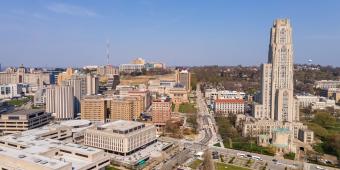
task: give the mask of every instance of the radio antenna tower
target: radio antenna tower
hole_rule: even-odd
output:
[[[110,51],[110,44],[109,40],[107,40],[106,49],[107,61],[107,65],[109,65]]]

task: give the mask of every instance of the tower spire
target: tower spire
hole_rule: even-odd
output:
[[[106,49],[107,63],[108,66],[109,64],[110,52],[109,48],[110,50],[110,42],[111,41],[107,40]]]

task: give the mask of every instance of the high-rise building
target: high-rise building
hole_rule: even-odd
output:
[[[72,75],[73,77],[74,72],[73,68],[66,68],[68,69],[64,72],[58,74],[58,78],[57,83],[59,85],[61,85],[63,81],[71,79]]]
[[[118,98],[111,100],[110,105],[110,119],[113,120],[133,120],[134,115],[133,108],[133,102],[131,101],[126,100],[123,98]]]
[[[72,86],[66,85],[62,85],[58,86],[51,86],[47,87],[46,92],[46,112],[53,113],[56,119],[61,120],[73,119],[75,117],[74,112],[74,91]]]
[[[298,111],[295,106],[296,103],[293,94],[293,53],[292,34],[292,30],[289,19],[277,19],[274,23],[271,29],[269,50],[268,59],[268,63],[262,65],[262,75],[261,79],[262,83],[261,90],[261,99],[260,104],[254,104],[254,117],[261,119],[270,119],[278,121],[289,122],[296,121]]]
[[[176,72],[176,82],[184,86],[187,91],[190,91],[191,89],[191,73],[187,70],[181,70],[177,69]]]
[[[92,96],[87,96],[82,99],[81,104],[81,119],[84,119],[89,120],[95,122],[105,122],[107,118],[107,111],[108,105],[107,107],[107,102],[103,96],[94,95]]]
[[[63,86],[56,86],[55,89],[55,97],[56,105],[55,109],[56,109],[55,113],[56,119],[62,120],[73,119],[74,117],[74,95],[73,97],[74,92],[73,88],[70,86],[65,86],[61,85]]]
[[[99,80],[97,76],[89,74],[88,73],[86,77],[87,91],[87,95],[93,95],[98,94],[99,86]]]
[[[166,99],[162,99],[154,100],[152,103],[152,121],[157,127],[164,126],[165,126],[166,122],[171,118],[171,109],[172,103],[170,98],[164,98]]]

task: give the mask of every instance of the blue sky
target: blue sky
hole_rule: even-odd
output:
[[[340,0],[288,0],[284,1],[262,0],[204,0],[121,0],[103,1],[87,0],[71,1],[21,0],[0,1],[0,63],[5,66],[24,64],[28,66],[71,66],[98,65],[106,63],[106,41],[109,40],[111,44],[111,56],[110,63],[116,65],[123,63],[127,63],[134,58],[141,57],[149,61],[156,61],[163,62],[169,65],[257,65],[267,61],[269,37],[269,30],[275,18],[290,18],[293,26],[293,37],[296,63],[306,63],[309,58],[315,63],[340,66]]]

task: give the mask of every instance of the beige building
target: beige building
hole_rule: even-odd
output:
[[[137,58],[133,60],[132,63],[133,64],[140,64],[144,65],[145,64],[145,60],[141,58]]]
[[[106,152],[122,155],[128,155],[132,154],[140,149],[149,145],[157,141],[156,136],[156,127],[152,125],[147,125],[143,123],[138,122],[121,120],[118,120],[113,122],[108,123],[101,126],[90,128],[85,131],[85,135],[84,144],[88,146],[104,149]]]
[[[259,135],[267,135],[271,137],[274,129],[283,128],[289,129],[292,133],[294,136],[294,138],[298,139],[299,128],[300,129],[307,129],[307,126],[300,122],[284,122],[268,120],[250,120],[252,121],[247,121],[243,123],[242,134],[242,136],[248,136],[255,137]]]
[[[260,119],[271,119],[277,121],[286,121],[291,122],[296,121],[297,116],[298,112],[295,105],[299,102],[296,102],[293,96],[293,53],[292,34],[292,30],[289,19],[276,19],[271,29],[270,44],[269,50],[268,63],[262,65],[262,76],[261,99],[260,104],[255,104],[253,112],[254,117]]]
[[[52,113],[56,119],[61,120],[73,119],[75,117],[74,112],[74,92],[72,87],[70,86],[64,85],[58,86],[51,86],[47,87],[46,92],[46,112]]]
[[[13,112],[5,113],[1,114],[0,117],[0,132],[5,135],[7,134],[11,134],[39,127],[45,125],[49,123],[51,119],[51,113],[48,113],[43,110],[37,109],[34,109],[30,110],[21,110]]]
[[[244,114],[245,104],[243,99],[216,99],[214,105],[214,109],[215,113],[220,115],[227,116],[230,114]]]
[[[71,79],[72,75],[73,77],[74,72],[73,68],[67,68],[66,71],[58,74],[57,84],[60,85],[63,83],[61,82]]]
[[[27,84],[32,87],[36,87],[35,88],[45,85],[43,84],[50,84],[50,74],[42,71],[40,70],[33,70],[33,69],[28,71],[22,64],[19,68],[9,68],[4,71],[5,72],[0,72],[0,84],[15,84],[22,83]]]
[[[111,65],[104,65],[106,66],[101,66],[97,68],[97,74],[101,76],[117,75],[119,74],[119,72],[118,68],[114,67]]]
[[[132,108],[133,106],[133,119],[139,119],[141,114],[144,110],[144,100],[143,96],[139,95],[133,95],[131,96],[125,96],[124,99],[128,101],[131,101],[133,105]]]
[[[187,89],[182,86],[181,84],[178,84],[176,85],[172,88],[169,90],[169,95],[172,100],[172,102],[176,104],[185,103],[189,102],[188,97],[188,93]]]
[[[0,138],[0,168],[13,170],[16,169],[39,170],[78,170],[101,169],[110,164],[110,158],[103,150],[59,140],[36,135],[36,128],[33,131],[29,130],[21,133],[4,136]],[[44,129],[40,130],[44,132]]]
[[[315,87],[318,88],[323,89],[336,88],[340,88],[340,80],[323,80],[315,82]]]
[[[87,93],[85,94],[90,95],[94,95],[98,94],[99,88],[99,78],[95,75],[88,74],[86,75],[86,79]]]
[[[176,70],[176,82],[179,83],[184,86],[184,87],[189,93],[191,90],[191,73],[187,70]]]
[[[125,73],[140,72],[142,72],[143,69],[145,69],[145,65],[143,64],[121,64],[119,67],[119,72],[122,73],[122,72]]]
[[[134,116],[133,102],[128,100],[126,100],[123,98],[116,98],[112,100],[111,99],[110,106],[110,117],[111,121],[116,120],[133,120]]]
[[[172,103],[170,98],[167,98],[163,99],[158,99],[153,101],[152,104],[152,112],[151,110],[152,116],[152,121],[157,127],[161,126],[165,126],[166,122],[171,119],[171,109]]]
[[[102,96],[87,96],[83,98],[81,102],[81,119],[85,119],[88,120],[95,122],[105,122],[108,117],[107,113],[108,109],[107,103],[108,101]]]

